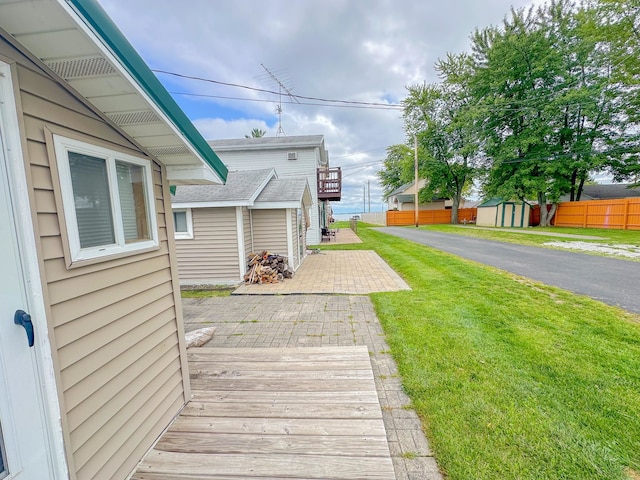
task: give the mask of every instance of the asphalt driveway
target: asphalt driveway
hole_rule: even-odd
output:
[[[382,227],[375,230],[403,238],[465,258],[571,291],[640,314],[640,264],[636,262],[596,256],[579,253],[506,243],[404,227]]]

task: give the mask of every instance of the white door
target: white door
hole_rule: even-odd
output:
[[[0,112],[0,384],[0,479],[43,480],[51,477],[45,418],[35,350],[38,346],[29,347],[26,328],[13,322],[16,310],[29,311],[28,297],[21,259],[20,245],[17,232],[10,185],[5,136],[2,130],[2,112]],[[45,333],[36,331],[35,336]]]

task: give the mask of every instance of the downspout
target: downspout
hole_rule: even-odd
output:
[[[251,247],[251,251],[255,254],[254,241],[253,222],[252,211],[253,210],[249,209],[250,221],[250,233]]]
[[[243,211],[241,210],[245,207],[237,206],[236,209],[236,229],[238,252],[239,265],[240,277],[241,280],[247,272],[247,255],[245,251],[244,238]]]
[[[287,242],[287,250],[288,262],[291,267],[296,270],[295,256],[293,246],[293,228],[291,214],[291,209],[287,208],[285,211],[286,220]]]

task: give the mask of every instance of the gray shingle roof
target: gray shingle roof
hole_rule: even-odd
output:
[[[585,185],[583,188],[583,194],[594,199],[611,199],[633,197],[640,197],[640,188],[630,188],[632,184],[596,184],[594,185]]]
[[[413,181],[406,183],[397,188],[388,194],[387,194],[385,198],[388,198],[395,195],[399,194],[403,192],[408,188],[414,185]]]
[[[199,203],[234,202],[238,205],[251,204],[259,193],[261,188],[275,173],[273,169],[260,169],[262,170],[230,171],[225,185],[200,185],[178,186],[175,194],[171,199],[172,204],[183,203]]]
[[[208,141],[209,144],[215,151],[216,149],[221,151],[228,150],[257,149],[289,148],[298,147],[317,147],[323,144],[324,140],[323,135],[304,135],[302,136],[266,137],[252,138],[226,139]]]
[[[305,194],[305,189],[309,189],[306,179],[302,178],[286,178],[280,179],[272,178],[256,199],[256,203],[293,202],[298,203],[302,201]],[[308,194],[309,199],[305,199],[305,203],[310,203],[310,194]]]

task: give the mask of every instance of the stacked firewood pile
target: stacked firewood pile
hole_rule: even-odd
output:
[[[252,284],[277,283],[287,278],[293,278],[293,272],[289,267],[287,258],[279,255],[271,254],[265,250],[258,254],[250,253],[247,259],[248,272],[244,276],[245,283]]]

